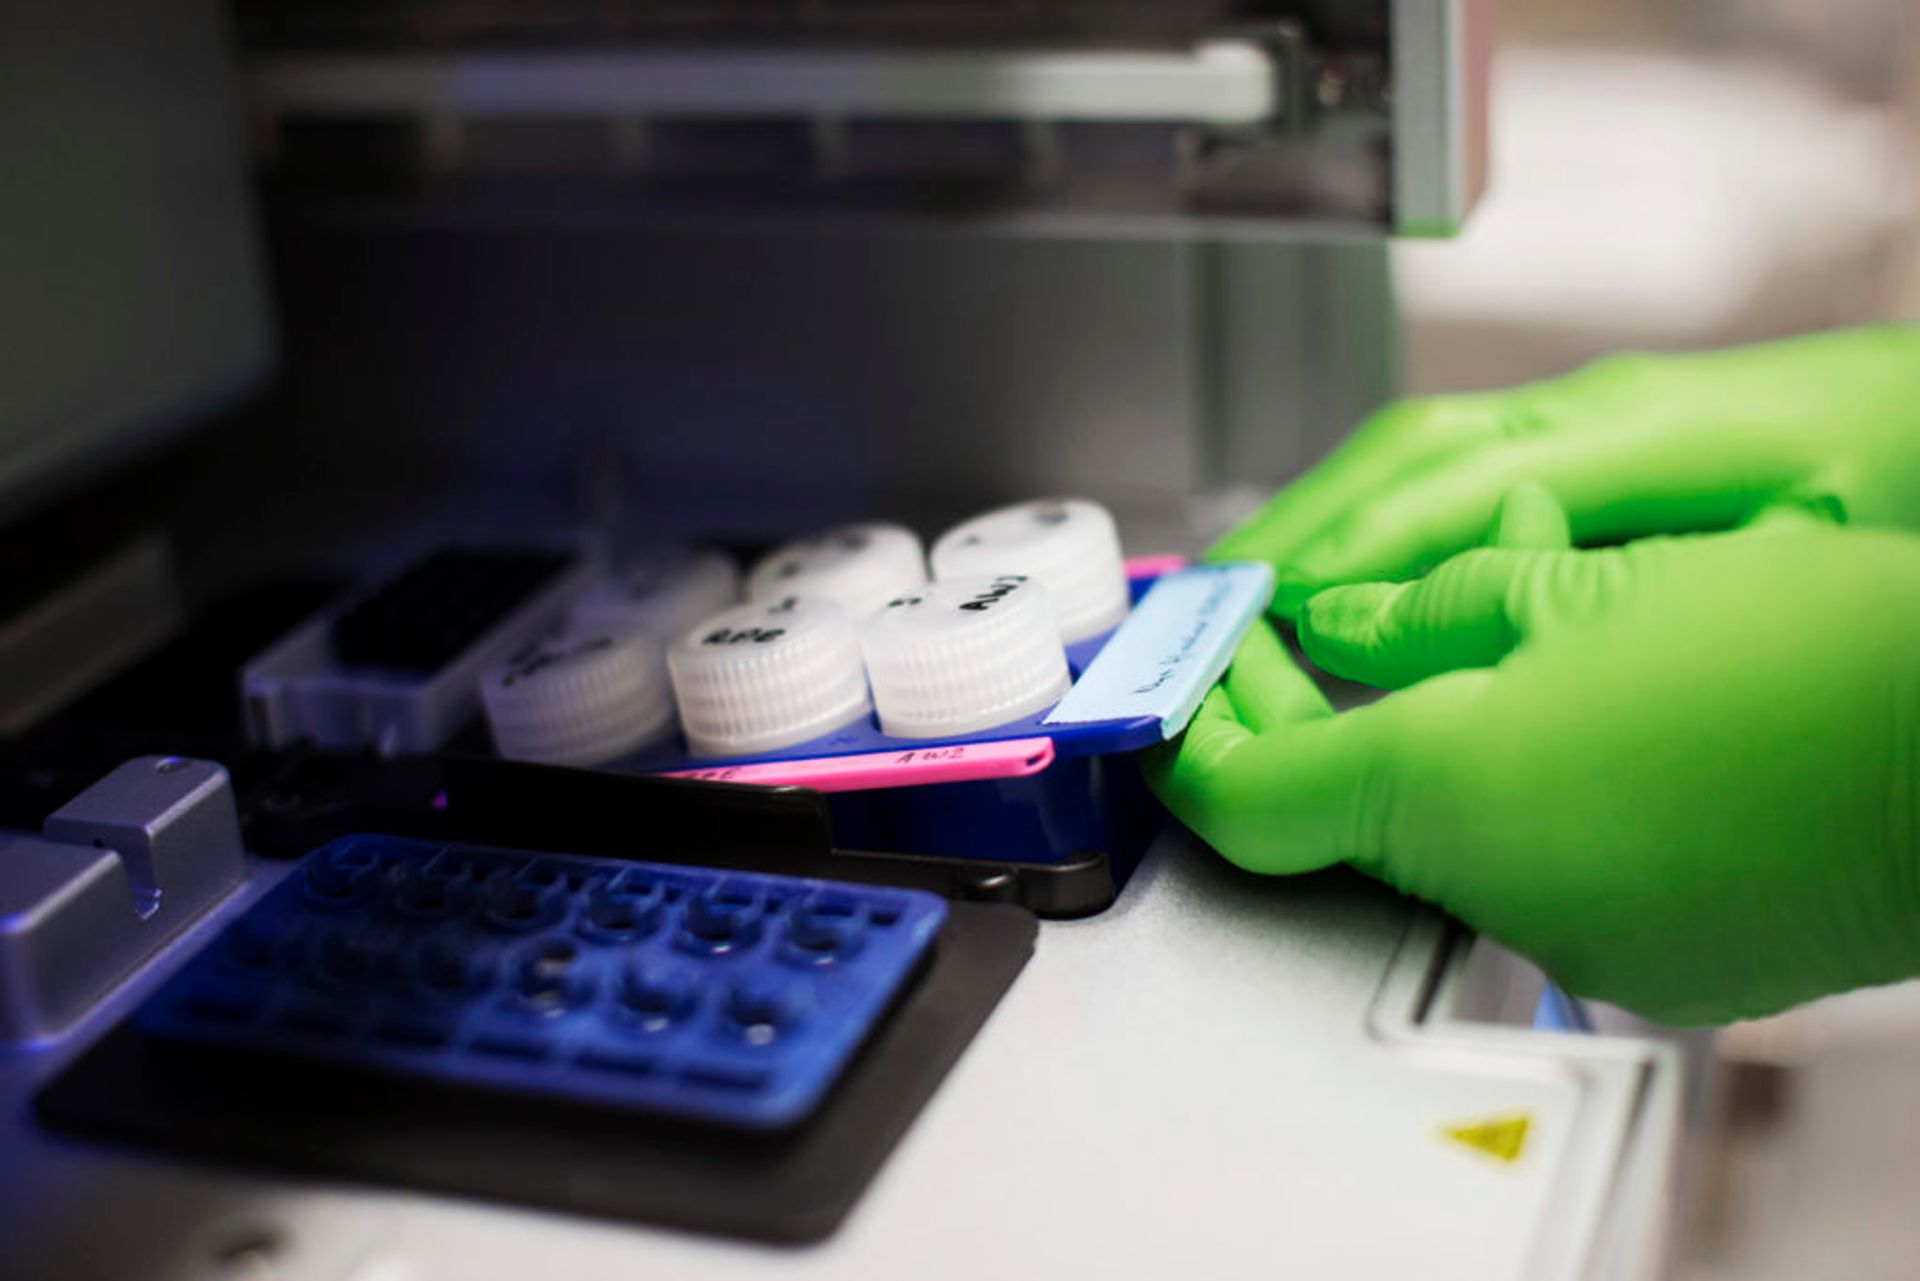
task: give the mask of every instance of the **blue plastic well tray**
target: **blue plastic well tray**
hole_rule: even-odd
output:
[[[381,836],[350,836],[318,849],[141,1007],[137,1025],[152,1036],[342,1062],[393,1073],[756,1129],[784,1128],[805,1119],[824,1097],[920,962],[947,915],[944,901],[928,893],[771,875],[453,845]]]

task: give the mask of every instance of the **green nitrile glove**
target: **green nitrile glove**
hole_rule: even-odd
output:
[[[1566,506],[1577,543],[1729,527],[1784,499],[1822,505],[1852,525],[1920,526],[1920,325],[1861,329],[1701,355],[1613,357],[1564,378],[1505,391],[1400,402],[1373,416],[1321,466],[1282,492],[1208,553],[1213,560],[1267,560],[1278,572],[1275,611],[1291,619],[1312,592],[1339,583],[1409,578],[1475,543],[1502,495],[1520,481],[1541,482]]]
[[[1920,974],[1920,535],[1834,528],[1803,514],[1783,514],[1748,532],[1652,539],[1605,551],[1565,551],[1566,522],[1544,490],[1521,489],[1499,509],[1494,546],[1458,555],[1418,582],[1340,587],[1313,597],[1302,614],[1301,643],[1317,664],[1343,677],[1401,689],[1368,706],[1336,715],[1264,624],[1256,627],[1182,739],[1148,759],[1149,776],[1168,806],[1231,860],[1256,872],[1300,872],[1344,859],[1529,955],[1568,989],[1680,1024],[1758,1015],[1819,995]]]

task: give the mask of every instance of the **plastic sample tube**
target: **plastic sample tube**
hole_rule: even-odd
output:
[[[841,607],[857,622],[882,610],[891,599],[927,582],[925,557],[920,540],[912,531],[895,524],[868,523],[842,526],[782,546],[758,562],[749,573],[746,593],[749,600],[776,600],[795,595],[830,600]]]
[[[701,621],[739,601],[741,593],[741,573],[733,558],[713,547],[678,547],[655,552],[627,561],[587,591],[574,606],[573,617],[586,625],[641,629],[668,644]]]
[[[668,664],[682,724],[692,753],[709,757],[737,756],[781,748],[822,735],[868,712],[871,707],[857,628],[846,612],[831,601],[791,595],[777,600],[749,602],[710,618],[681,637],[668,651]]]
[[[866,625],[861,638],[882,731],[891,736],[921,738],[973,732],[1037,713],[1059,701],[1071,684],[1066,655],[1045,589],[1036,581],[1017,575],[942,580],[896,600]]]
[[[1113,629],[1128,611],[1130,598],[1119,539],[1112,516],[1100,505],[1081,499],[1043,499],[993,510],[950,529],[935,543],[931,557],[935,580],[1009,574],[1035,578],[1049,594],[1063,640],[1070,645]]]
[[[554,764],[598,765],[625,755],[667,734],[673,722],[673,702],[658,639],[638,628],[574,623],[562,632],[524,646],[481,678],[481,695],[497,749],[503,757]]]

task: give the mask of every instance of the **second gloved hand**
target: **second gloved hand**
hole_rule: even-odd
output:
[[[1290,618],[1313,592],[1336,584],[1411,577],[1475,543],[1503,494],[1519,483],[1542,483],[1566,505],[1575,541],[1587,544],[1735,526],[1784,501],[1820,507],[1854,525],[1920,528],[1920,325],[1854,329],[1705,354],[1612,357],[1566,377],[1496,392],[1407,400],[1371,416],[1331,457],[1285,489],[1208,553],[1214,560],[1263,559],[1277,569],[1276,612]]]
[[[1256,628],[1182,740],[1148,762],[1150,779],[1171,809],[1231,860],[1257,872],[1298,872],[1346,860],[1531,956],[1568,989],[1680,1024],[1764,1014],[1815,996],[1920,974],[1920,537],[1842,529],[1790,515],[1747,533],[1652,539],[1605,551],[1566,551],[1566,519],[1542,490],[1522,489],[1502,507],[1494,545],[1457,556],[1417,583],[1339,587],[1310,599],[1301,620],[1302,647],[1329,672],[1401,691],[1337,715],[1264,624]]]

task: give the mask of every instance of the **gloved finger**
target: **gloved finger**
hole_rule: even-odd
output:
[[[1241,639],[1224,678],[1205,695],[1189,726],[1211,727],[1230,721],[1252,732],[1330,710],[1317,688],[1291,661],[1281,641],[1264,619],[1256,619]],[[1141,761],[1150,778],[1163,774],[1177,754],[1178,738],[1145,750]]]
[[[1425,578],[1409,583],[1370,583],[1331,588],[1310,598],[1301,614],[1299,633],[1304,652],[1319,667],[1346,680],[1397,690],[1446,671],[1494,666],[1521,642],[1520,626],[1507,607],[1512,583],[1547,554],[1482,548],[1453,558]]]
[[[1463,456],[1367,500],[1296,551],[1290,563],[1278,567],[1274,610],[1287,615],[1322,587],[1371,580],[1408,578],[1474,544],[1490,524],[1500,497],[1524,481],[1536,481],[1557,496],[1568,515],[1571,535],[1579,541],[1611,541],[1652,534],[1732,527],[1795,482],[1788,460],[1757,460],[1719,444],[1710,431],[1676,441],[1673,433],[1629,426],[1620,430],[1551,433]]]
[[[1166,795],[1174,767],[1185,752],[1189,761],[1200,759],[1208,752],[1230,750],[1242,737],[1331,713],[1331,707],[1309,677],[1292,660],[1278,636],[1264,619],[1256,619],[1240,642],[1224,680],[1207,693],[1182,738],[1148,749],[1140,756],[1143,773],[1155,791]]]
[[[1213,690],[1180,740],[1147,754],[1147,780],[1169,809],[1220,853],[1242,867],[1267,874],[1309,871],[1374,851],[1362,845],[1372,830],[1366,821],[1385,762],[1391,759],[1390,716],[1371,707],[1329,716],[1293,691],[1261,706],[1265,713],[1290,705],[1303,719],[1272,723],[1257,734],[1244,723],[1225,687]],[[1261,676],[1262,698],[1281,684]],[[1305,681],[1283,649],[1276,656]]]
[[[1291,723],[1332,715],[1331,705],[1309,676],[1293,661],[1279,637],[1265,619],[1257,619],[1242,640],[1226,675],[1225,686],[1237,719],[1256,733]]]
[[[1563,509],[1543,487],[1530,483],[1515,486],[1501,502],[1489,534],[1490,547],[1451,558],[1425,578],[1411,583],[1368,583],[1330,589],[1310,598],[1301,616],[1301,644],[1313,662],[1337,676],[1387,688],[1402,688],[1445,671],[1494,666],[1523,640],[1527,605],[1542,588],[1555,586],[1580,559],[1569,551],[1569,528]]]
[[[1404,483],[1412,477],[1466,450],[1501,439],[1507,430],[1501,395],[1433,397],[1394,403],[1370,416],[1329,456],[1301,478],[1281,489],[1260,509],[1206,551],[1210,561],[1257,560],[1283,567],[1301,546],[1324,533],[1343,514],[1370,496]]]
[[[1809,484],[1783,494],[1760,507],[1743,523],[1742,528],[1749,531],[1796,532],[1812,527],[1845,525],[1849,522],[1845,503],[1831,490],[1817,484]]]
[[[1549,551],[1570,549],[1572,545],[1570,525],[1564,509],[1546,488],[1534,482],[1525,482],[1508,491],[1497,510],[1486,544],[1497,548]]]
[[[1175,768],[1187,753],[1186,740],[1198,733],[1202,739],[1233,726],[1245,729],[1239,722],[1223,683],[1209,690],[1181,735],[1143,750],[1138,757],[1141,772],[1149,786],[1171,809],[1172,803],[1167,798],[1176,781],[1173,776]]]

